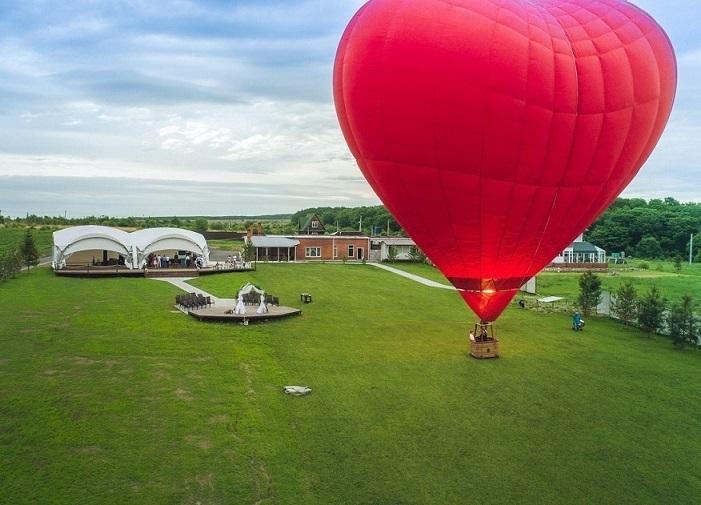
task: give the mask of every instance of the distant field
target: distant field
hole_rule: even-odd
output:
[[[244,245],[244,240],[233,240],[217,239],[215,240],[207,240],[208,245],[210,249],[218,249],[230,251],[237,250],[241,250]]]
[[[24,238],[26,232],[26,228],[7,228],[0,226],[0,250],[16,249]],[[32,229],[40,256],[47,256],[51,254],[51,249],[53,241],[52,236],[54,229],[50,229],[46,228],[42,229]]]
[[[178,289],[166,283],[145,279],[88,280],[57,278],[43,267],[0,286],[0,503],[69,505],[178,504],[350,505],[441,504],[696,504],[701,493],[701,395],[701,353],[675,350],[667,339],[650,337],[606,319],[588,318],[586,332],[572,333],[567,316],[510,308],[498,322],[503,358],[486,362],[467,358],[466,328],[474,319],[455,292],[429,288],[367,265],[259,265],[256,272],[203,277],[192,282],[218,295],[231,297],[245,281],[254,282],[290,305],[299,307],[299,292],[311,292],[314,299],[296,319],[260,325],[203,324],[172,309]],[[314,393],[306,398],[289,398],[280,391],[287,384],[309,385]]]

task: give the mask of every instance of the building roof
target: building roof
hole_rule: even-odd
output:
[[[579,242],[574,242],[571,247],[572,247],[574,253],[585,253],[583,254],[591,253],[595,254],[599,252],[599,248],[588,242],[583,241]]]
[[[307,230],[311,229],[311,222],[315,219],[319,222],[320,226],[317,230],[324,231],[325,227],[319,216],[315,213],[313,213],[309,215],[304,223],[304,225],[300,227],[300,230]]]
[[[333,236],[347,236],[351,237],[355,236],[355,237],[359,236],[363,237],[367,235],[364,232],[360,231],[337,231],[330,234]]]
[[[371,240],[375,243],[384,243],[389,246],[415,246],[415,243],[413,239],[406,237],[376,237]]]
[[[297,240],[286,237],[274,236],[263,236],[255,235],[250,238],[252,245],[257,248],[288,248],[295,247],[301,243]]]

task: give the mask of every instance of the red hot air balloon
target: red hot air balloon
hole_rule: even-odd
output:
[[[339,45],[334,72],[334,93],[337,112],[345,138],[370,185],[406,231],[453,284],[482,321],[494,321],[526,280],[539,272],[607,208],[635,176],[658,142],[671,112],[676,86],[676,66],[673,48],[661,27],[645,12],[622,0],[371,0],[353,17]]]

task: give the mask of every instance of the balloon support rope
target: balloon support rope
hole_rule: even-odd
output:
[[[470,346],[470,355],[477,359],[490,359],[499,357],[499,344],[494,331],[494,325],[490,322],[482,321],[474,324],[474,330],[469,334]]]

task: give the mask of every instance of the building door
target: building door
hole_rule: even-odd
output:
[[[364,249],[360,247],[358,247],[357,250],[357,259],[359,260],[363,260],[364,258]]]

